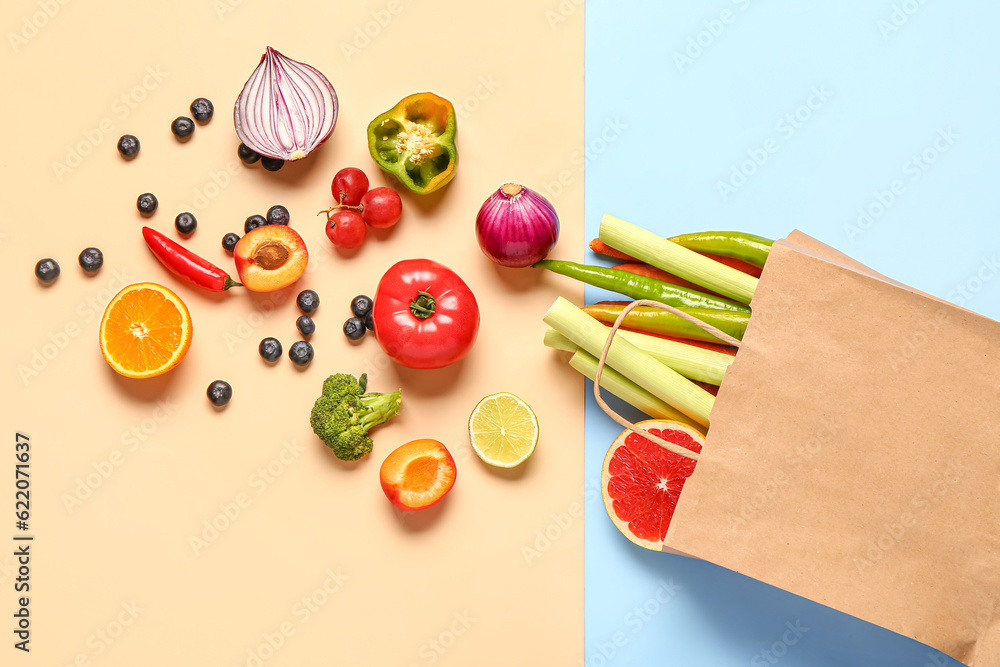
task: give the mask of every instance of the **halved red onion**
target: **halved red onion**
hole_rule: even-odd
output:
[[[476,228],[479,244],[484,253],[497,264],[510,267],[527,267],[545,258],[551,248],[557,241],[559,233],[559,221],[557,213],[549,201],[536,192],[516,183],[507,183],[491,195],[483,204],[477,216]]]
[[[243,143],[261,155],[282,160],[295,160],[303,158],[324,142],[334,129],[339,109],[336,91],[325,76],[312,66],[291,59],[268,46],[258,66],[247,81],[235,104],[234,117],[236,132]]]

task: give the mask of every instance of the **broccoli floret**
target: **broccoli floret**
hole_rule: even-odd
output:
[[[386,422],[398,413],[401,403],[401,392],[383,393],[374,392],[366,393],[367,378],[364,373],[358,380],[348,374],[337,374],[329,376],[324,382],[322,394],[316,401],[312,410],[310,421],[313,431],[341,460],[356,460],[373,450],[373,441],[367,434],[370,428]]]

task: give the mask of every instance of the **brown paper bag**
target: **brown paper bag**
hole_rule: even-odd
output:
[[[741,348],[722,385],[711,416],[711,426],[699,464],[683,489],[665,541],[668,550],[707,560],[903,634],[975,667],[1000,666],[1000,324],[890,280],[799,232],[774,245],[752,303],[753,313]]]

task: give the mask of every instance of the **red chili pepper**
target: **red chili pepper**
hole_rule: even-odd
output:
[[[162,264],[177,276],[198,287],[215,292],[225,291],[234,286],[243,286],[238,282],[234,281],[225,271],[153,229],[148,227],[143,227],[142,232],[144,239],[153,253]]]

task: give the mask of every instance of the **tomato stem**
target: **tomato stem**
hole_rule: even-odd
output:
[[[435,298],[427,291],[420,291],[411,303],[410,308],[413,315],[419,319],[426,319],[432,316],[435,311]]]

